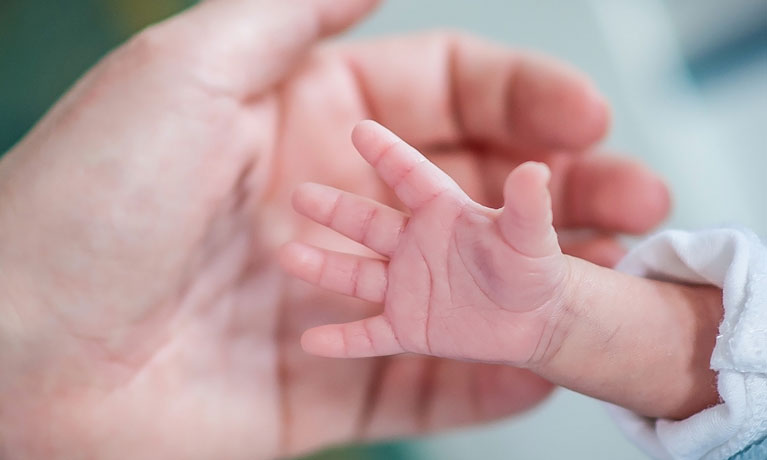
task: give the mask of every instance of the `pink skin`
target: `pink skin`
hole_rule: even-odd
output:
[[[685,418],[717,402],[715,376],[708,364],[721,315],[721,290],[708,286],[688,286],[633,277],[562,254],[554,227],[549,185],[550,169],[543,163],[525,162],[511,171],[503,187],[504,207],[498,211],[472,201],[452,179],[412,147],[374,121],[361,122],[352,133],[354,146],[408,210],[409,215],[358,195],[311,183],[300,186],[293,195],[294,208],[300,213],[366,247],[372,254],[340,253],[297,242],[284,246],[281,262],[287,271],[316,286],[384,306],[372,316],[356,321],[315,327],[306,331],[301,342],[307,352],[321,356],[343,358],[377,357],[409,352],[445,358],[506,364],[534,370],[537,374],[570,389],[632,409],[650,417]],[[662,342],[667,348],[659,352],[655,344]]]
[[[354,146],[409,210],[411,216],[359,196],[316,184],[303,184],[294,194],[294,206],[297,211],[365,246],[386,259],[338,253],[295,242],[284,247],[282,265],[291,273],[315,285],[360,299],[385,304],[382,313],[355,322],[322,326],[307,330],[302,339],[303,348],[311,353],[331,357],[368,357],[410,352],[453,358],[525,365],[546,358],[565,301],[564,288],[569,278],[569,263],[560,249],[552,222],[551,201],[547,186],[550,176],[548,167],[540,163],[526,162],[511,172],[504,187],[505,207],[498,211],[472,201],[450,177],[382,126],[372,122],[362,122],[353,133]]]
[[[564,252],[608,265],[623,253],[614,234],[646,232],[660,221],[669,209],[666,188],[655,174],[625,156],[590,154],[609,124],[609,112],[601,96],[584,76],[550,59],[460,34],[443,32],[320,45],[318,41],[358,21],[376,0],[206,0],[161,24],[146,29],[96,65],[0,163],[0,458],[64,458],[263,459],[295,456],[332,444],[406,436],[507,417],[536,405],[552,391],[552,383],[525,369],[409,355],[367,360],[326,360],[302,352],[298,339],[304,330],[322,323],[348,321],[378,310],[381,306],[336,294],[284,276],[275,260],[278,249],[290,238],[351,253],[360,247],[293,213],[289,199],[298,184],[316,180],[396,206],[394,197],[353,150],[346,133],[361,119],[374,118],[391,127],[450,174],[475,201],[497,208],[502,201],[499,191],[508,172],[528,159],[546,162],[551,168],[552,204],[560,236],[570,229],[589,229],[588,237],[561,242]]]
[[[476,203],[446,174],[417,151],[377,123],[369,121],[358,124],[352,135],[354,146],[408,210],[409,215],[366,198],[334,188],[310,183],[301,185],[292,196],[296,211],[366,247],[372,254],[340,253],[293,241],[283,248],[281,262],[287,271],[312,284],[345,295],[383,305],[374,315],[357,321],[315,327],[304,332],[301,343],[307,352],[326,357],[353,358],[384,356],[410,352],[425,355],[527,368],[559,385],[629,408],[649,417],[685,418],[716,402],[715,377],[708,364],[721,314],[721,291],[711,286],[688,286],[633,277],[563,254],[555,231],[549,190],[550,170],[544,163],[526,162],[512,170],[503,185],[504,207],[498,211]],[[666,348],[659,351],[655,345],[662,342]]]

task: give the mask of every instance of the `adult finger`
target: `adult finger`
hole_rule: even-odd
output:
[[[610,235],[596,234],[589,232],[585,235],[580,235],[577,230],[575,235],[569,234],[570,232],[565,231],[558,234],[563,253],[587,260],[598,265],[610,268],[614,267],[626,253],[626,250],[615,237]]]
[[[371,117],[403,136],[406,141],[419,147],[473,143],[522,147],[533,149],[581,149],[594,143],[605,134],[609,117],[605,102],[587,79],[576,71],[553,60],[529,53],[513,50],[466,35],[448,32],[439,32],[340,45],[330,52],[338,52],[353,72]]]
[[[656,226],[667,216],[670,209],[669,191],[661,178],[636,160],[625,156],[598,154],[575,155],[562,153],[549,155],[542,158],[551,168],[552,174],[550,186],[555,228],[588,228],[607,233],[619,233],[642,234]],[[503,204],[502,187],[506,176],[518,162],[502,153],[494,153],[483,157],[478,166],[485,185],[485,205],[499,208]]]
[[[366,439],[376,439],[409,436],[495,420],[519,414],[538,404],[552,392],[553,385],[527,370],[506,366],[464,362],[414,355],[401,355],[379,362],[380,378],[375,383],[369,415],[362,433]]]
[[[289,70],[313,43],[322,37],[336,33],[356,22],[377,4],[379,0],[295,0],[291,1],[269,0],[208,0],[175,17],[148,29],[138,35],[127,48],[139,48],[152,59],[177,67],[179,72],[195,71],[202,85],[225,94],[251,95],[276,82]]]
[[[556,193],[556,204],[554,209],[555,225],[571,228],[591,228],[605,232],[617,232],[635,234],[645,233],[657,225],[667,216],[670,209],[670,198],[668,190],[663,180],[642,164],[630,158],[607,155],[587,155],[575,157],[562,155],[552,163],[552,170],[557,171],[559,182]]]

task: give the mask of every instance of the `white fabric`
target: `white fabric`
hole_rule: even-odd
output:
[[[647,419],[621,408],[610,406],[610,412],[627,435],[650,455],[658,459],[713,460],[726,459],[767,435],[767,248],[750,231],[730,228],[709,230],[699,232],[665,231],[646,240],[628,254],[616,268],[621,271],[648,278],[715,285],[723,288],[724,316],[711,360],[711,368],[718,371],[718,390],[723,402],[681,421]]]

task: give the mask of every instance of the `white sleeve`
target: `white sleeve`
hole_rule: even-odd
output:
[[[723,289],[724,315],[710,363],[712,369],[718,372],[717,387],[722,403],[680,421],[645,418],[621,408],[610,406],[609,411],[626,435],[653,457],[661,459],[700,459],[713,460],[726,459],[767,435],[767,249],[752,232],[739,229],[716,229],[698,232],[665,231],[646,240],[628,254],[616,268],[620,271],[643,277],[664,280],[715,285]]]

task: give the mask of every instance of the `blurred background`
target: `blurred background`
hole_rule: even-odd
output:
[[[767,0],[483,0],[388,0],[370,19],[348,34],[353,38],[441,27],[460,28],[515,46],[535,49],[565,59],[591,76],[613,106],[613,128],[606,143],[616,154],[637,156],[665,176],[673,190],[675,209],[666,226],[691,229],[726,224],[746,225],[765,237],[767,230]],[[146,25],[191,5],[194,0],[0,0],[0,154],[8,150],[79,76],[109,50]],[[600,403],[560,389],[547,403],[530,413],[506,422],[412,441],[369,447],[341,448],[315,456],[311,460],[437,459],[441,460],[494,459],[645,459],[644,455],[624,439],[606,415]]]

